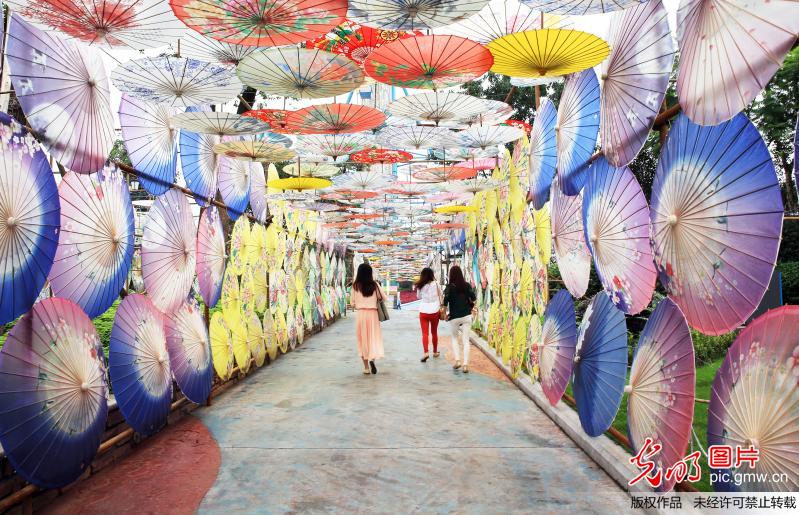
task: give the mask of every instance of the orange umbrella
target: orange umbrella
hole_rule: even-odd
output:
[[[353,219],[367,220],[380,218],[384,215],[377,213],[352,213],[346,216],[348,217],[346,218]]]
[[[361,132],[375,128],[383,124],[386,118],[384,114],[377,109],[361,105],[337,103],[310,106],[291,113],[286,119],[285,129],[293,134],[336,134]]]
[[[443,223],[438,223],[430,225],[431,229],[440,230],[445,230],[464,229],[468,227],[468,225],[463,223],[449,222]]]
[[[429,183],[436,183],[459,180],[469,179],[475,177],[477,173],[477,169],[463,166],[447,165],[445,166],[431,167],[413,173],[413,177],[421,181]]]
[[[339,54],[345,55],[357,63],[362,64],[373,51],[381,46],[401,38],[412,37],[413,33],[403,31],[380,29],[366,26],[347,20],[333,29],[328,33],[305,43],[307,48],[313,47]]]
[[[399,163],[408,162],[413,158],[412,154],[400,150],[396,150],[379,148],[367,149],[356,152],[350,155],[350,160],[357,163],[372,164]]]
[[[288,118],[294,111],[278,109],[258,109],[256,110],[250,110],[244,113],[243,116],[252,117],[269,124],[271,132],[286,134],[297,134],[287,129]]]

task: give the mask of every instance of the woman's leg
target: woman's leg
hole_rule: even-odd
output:
[[[368,360],[362,358],[363,365],[364,369],[364,373],[371,373]]]
[[[430,319],[431,329],[432,345],[434,354],[438,354],[438,327],[440,319],[438,313],[434,313],[436,314],[432,314]]]
[[[460,364],[460,350],[458,340],[458,323],[459,319],[454,319],[449,321],[450,330],[451,334],[451,345],[453,352],[455,360],[455,368],[459,368]]]
[[[463,349],[463,355],[464,357],[463,362],[464,366],[468,365],[469,360],[470,342],[470,336],[471,316],[468,316],[461,319],[461,326],[460,328],[462,337]]]
[[[420,323],[422,334],[422,342],[425,356],[427,355],[429,346],[428,337],[428,332],[430,324],[427,314],[423,313],[419,314]]]

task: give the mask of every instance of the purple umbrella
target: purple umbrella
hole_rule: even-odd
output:
[[[558,121],[555,128],[557,136],[557,173],[562,191],[569,196],[576,195],[582,188],[585,182],[589,159],[594,152],[599,128],[600,102],[600,88],[595,72],[590,68],[568,77],[560,101],[558,112]]]
[[[221,294],[226,265],[226,255],[224,229],[217,207],[211,206],[205,209],[200,217],[196,245],[197,252],[196,265],[199,290],[205,304],[213,308],[217,303]]]
[[[539,342],[531,342],[531,350],[536,356],[531,360],[538,364],[540,381],[543,392],[553,406],[557,404],[565,392],[567,386],[572,373],[573,363],[576,347],[577,331],[574,307],[572,298],[566,290],[560,290],[550,301],[544,313],[544,320],[541,332],[541,338]]]
[[[562,194],[557,179],[552,183],[551,194],[551,219],[552,237],[555,254],[561,276],[569,292],[576,298],[582,297],[587,290],[591,265],[591,255],[585,242],[582,215],[583,198],[582,193],[571,197]]]
[[[188,399],[196,403],[202,403],[207,401],[210,394],[213,374],[209,336],[199,305],[193,298],[189,298],[169,317],[164,317],[166,341],[172,372],[181,390]]]

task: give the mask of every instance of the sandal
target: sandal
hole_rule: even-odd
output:
[[[369,369],[364,369],[363,372],[364,375],[371,375],[371,373]]]
[[[434,352],[433,355],[434,358],[438,358],[440,356],[440,352]]]
[[[371,374],[377,374],[377,369],[374,360],[371,360],[369,363],[371,371]]]
[[[464,365],[463,364],[462,371],[464,373],[469,373],[469,369],[468,364]]]
[[[454,365],[453,364],[453,369],[457,370],[458,369],[462,366],[460,361],[456,361]]]
[[[422,359],[420,361],[423,363],[425,363],[429,358],[430,357],[429,354],[424,354]]]

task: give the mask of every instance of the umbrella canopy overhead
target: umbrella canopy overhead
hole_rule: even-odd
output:
[[[583,193],[570,197],[562,193],[556,179],[551,188],[551,227],[555,256],[561,276],[569,292],[576,298],[582,297],[587,289],[590,275],[591,255],[585,241],[582,213],[583,205]]]
[[[457,133],[458,143],[463,147],[485,149],[489,147],[500,145],[514,141],[525,136],[524,131],[518,128],[505,126],[479,126]]]
[[[547,13],[575,16],[610,12],[629,8],[639,3],[643,0],[614,0],[610,1],[606,0],[522,0],[525,4],[534,9]]]
[[[333,103],[310,106],[291,113],[287,118],[286,128],[296,134],[330,134],[355,133],[374,129],[382,125],[386,118],[380,110],[367,106],[352,104]]]
[[[228,43],[204,36],[190,29],[180,39],[180,56],[201,61],[215,63],[230,66],[236,66],[244,58],[248,55],[258,50],[258,47],[238,45],[232,43]],[[177,50],[176,45],[172,47]]]
[[[427,29],[446,25],[463,20],[479,12],[489,0],[350,0],[347,17],[365,25],[386,29],[404,30]]]
[[[484,109],[478,113],[453,120],[441,122],[440,126],[445,126],[455,128],[460,128],[478,126],[484,126],[502,124],[516,112],[515,108],[504,102],[496,100],[483,99],[484,105]]]
[[[391,148],[398,148],[412,150],[420,150],[434,148],[439,148],[454,147],[459,146],[454,134],[451,130],[441,127],[417,126],[413,126],[388,127],[381,130],[377,136],[377,142],[382,145]]]
[[[299,167],[296,161],[288,164],[283,168],[283,172],[291,176],[298,177],[302,176],[309,177],[315,177],[328,178],[337,174],[341,171],[336,165],[325,163],[309,162],[302,158],[301,157]]]
[[[601,65],[602,92],[601,97],[601,138],[603,154],[613,166],[624,166],[632,161],[644,145],[663,101],[672,69],[674,49],[667,19],[667,13],[660,0],[653,0],[614,14],[609,40],[612,48],[610,55]]]
[[[192,111],[178,114],[172,117],[171,122],[174,127],[199,134],[210,134],[219,136],[252,135],[268,131],[269,126],[254,118],[235,114],[213,111]]]
[[[410,37],[414,34],[409,32],[369,27],[350,20],[345,20],[342,24],[332,29],[329,33],[307,42],[305,46],[317,48],[346,56],[361,65],[373,51],[383,45],[401,38]]]
[[[576,195],[584,185],[589,161],[595,149],[599,127],[600,103],[600,90],[598,81],[593,69],[588,69],[580,73],[569,77],[562,93],[558,110],[558,121],[556,126],[557,152],[557,173],[562,191],[568,195]]]
[[[222,140],[216,135],[203,134],[186,131],[180,131],[180,156],[182,173],[188,187],[195,195],[195,200],[200,207],[208,204],[207,200],[213,198],[217,190],[218,172],[218,157],[214,152],[214,147]]]
[[[296,156],[296,152],[281,145],[255,140],[236,140],[232,141],[225,141],[214,145],[213,152],[230,159],[260,162],[281,162],[290,160]]]
[[[234,221],[243,214],[249,204],[251,176],[256,173],[262,172],[263,168],[261,164],[243,160],[234,159],[223,156],[219,160],[219,173],[218,182],[219,192],[227,208],[227,213],[230,219]]]
[[[555,174],[557,161],[556,140],[556,130],[557,111],[552,102],[547,98],[542,98],[537,112],[530,137],[529,189],[534,209],[541,209],[549,198],[550,187]]]
[[[10,19],[7,36],[6,55],[9,64],[11,84],[29,125],[52,157],[66,168],[79,173],[94,173],[102,168],[115,140],[113,115],[110,105],[110,86],[107,72],[98,51],[41,31],[13,14]]]
[[[436,29],[434,33],[452,34],[468,38],[483,44],[487,44],[496,39],[509,34],[540,28],[553,28],[552,24],[558,24],[555,20],[560,17],[546,16],[531,9],[517,0],[492,0],[476,14],[460,22]]]
[[[215,206],[208,206],[200,216],[196,242],[196,266],[199,291],[205,304],[213,308],[218,301],[222,290],[222,283],[226,266],[226,254],[224,228],[218,211]]]
[[[368,136],[361,134],[343,134],[339,135],[311,135],[299,137],[297,145],[298,149],[335,158],[356,152],[368,147],[372,146],[372,140]]]
[[[405,96],[388,104],[386,109],[388,113],[395,116],[407,118],[423,122],[432,122],[437,125],[441,122],[455,121],[479,115],[485,111],[487,107],[484,100],[476,97],[450,91],[437,92],[432,92]]]
[[[364,81],[364,72],[357,64],[343,56],[321,50],[290,47],[281,47],[258,51],[248,56],[240,62],[236,69],[238,76],[244,84],[268,94],[303,99],[325,98],[348,93],[361,86]]]
[[[493,61],[491,54],[479,43],[462,37],[449,35],[428,35],[396,40],[372,52],[364,64],[365,72],[375,80],[392,86],[412,88],[437,89],[455,86],[480,77],[491,68]]]
[[[347,11],[347,0],[254,0],[243,3],[230,3],[219,0],[170,0],[170,4],[176,16],[190,28],[206,36],[223,42],[255,47],[292,45],[323,35],[343,21]]]
[[[477,170],[473,168],[463,167],[456,165],[444,165],[424,168],[412,173],[413,177],[421,182],[432,183],[438,183],[452,181],[457,181],[474,178],[477,174]]]
[[[704,333],[717,335],[732,331],[747,320],[760,303],[769,285],[776,261],[782,232],[783,208],[780,188],[770,154],[757,129],[743,114],[716,126],[706,127],[695,125],[683,113],[674,121],[660,159],[652,190],[652,241],[659,278],[671,297],[682,309],[691,326]]]

